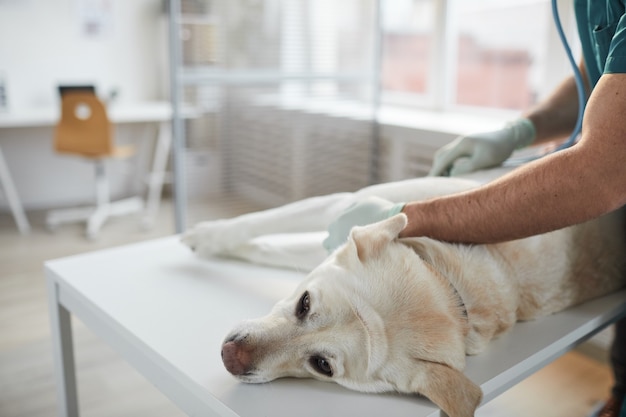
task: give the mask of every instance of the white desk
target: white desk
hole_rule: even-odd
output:
[[[175,236],[122,247],[45,262],[55,356],[60,416],[78,416],[70,315],[75,315],[114,348],[188,415],[209,416],[281,417],[304,416],[386,416],[437,417],[442,414],[431,402],[415,396],[388,394],[364,394],[345,389],[335,384],[306,380],[284,379],[261,385],[250,385],[237,382],[223,367],[220,357],[221,340],[234,325],[242,319],[263,316],[277,300],[292,292],[304,274],[228,261],[207,261],[196,258]],[[488,401],[626,313],[626,290],[540,320],[517,324],[513,331],[495,341],[485,353],[468,359],[467,375],[481,386]]]
[[[148,194],[144,221],[148,224],[152,222],[159,207],[161,193],[165,176],[167,160],[171,144],[171,124],[172,110],[169,102],[147,102],[143,103],[115,103],[108,106],[107,111],[110,121],[115,124],[158,123],[157,141],[153,157],[151,170],[148,182]],[[54,126],[58,122],[60,115],[58,108],[48,107],[19,112],[0,113],[0,129],[12,129]],[[16,189],[0,148],[0,185],[5,191],[13,215],[19,230],[23,233],[28,233],[30,226],[26,217]],[[184,113],[184,117],[195,117],[197,113],[187,108]]]

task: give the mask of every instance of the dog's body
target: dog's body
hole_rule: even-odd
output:
[[[279,208],[222,221],[201,223],[183,237],[184,242],[204,256],[219,254],[271,265],[313,270],[292,296],[278,303],[268,316],[242,323],[225,339],[222,355],[226,368],[244,382],[264,382],[285,376],[308,377],[333,381],[356,390],[372,392],[393,391],[424,394],[452,417],[472,416],[481,399],[480,389],[463,375],[466,354],[478,354],[495,337],[509,329],[517,321],[537,318],[621,288],[626,284],[626,245],[622,212],[616,212],[593,221],[539,236],[495,245],[455,245],[424,238],[396,239],[407,218],[401,214],[370,226],[355,228],[346,244],[327,257],[321,244],[327,224],[354,201],[372,196],[398,201],[411,201],[464,190],[478,185],[473,181],[438,178],[423,178],[369,187],[356,193],[345,193],[305,200]],[[284,245],[270,246],[258,236],[293,232],[319,232],[303,234]]]

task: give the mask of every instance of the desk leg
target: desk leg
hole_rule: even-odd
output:
[[[72,339],[71,316],[68,310],[61,305],[58,296],[58,286],[53,278],[48,277],[48,292],[53,351],[55,366],[58,408],[59,417],[79,417],[74,358]]]
[[[159,209],[163,186],[165,179],[167,167],[167,162],[171,145],[171,123],[167,121],[159,123],[158,136],[152,166],[148,181],[148,190],[146,208],[146,213],[143,221],[146,228],[152,227]]]
[[[5,193],[12,213],[20,233],[27,234],[30,232],[30,225],[25,214],[18,195],[13,182],[1,148],[0,149],[0,184],[3,188]]]

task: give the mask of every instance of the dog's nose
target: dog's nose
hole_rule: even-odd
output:
[[[251,358],[250,351],[243,346],[233,341],[229,341],[223,344],[221,354],[224,365],[230,373],[236,376],[245,374],[249,371],[251,363]]]

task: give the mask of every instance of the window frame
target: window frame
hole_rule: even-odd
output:
[[[424,94],[386,90],[381,86],[381,106],[392,107],[410,108],[423,111],[482,115],[506,119],[521,112],[517,110],[503,109],[488,107],[461,105],[456,103],[458,34],[457,13],[454,12],[456,5],[465,0],[433,0],[434,6],[433,56]],[[546,40],[547,60],[540,70],[543,74],[541,84],[537,91],[539,100],[545,97],[564,79],[573,73],[553,22],[548,31]],[[581,56],[575,19],[573,2],[569,0],[557,0],[558,8],[562,26],[574,55],[578,62]],[[510,0],[507,4],[526,4],[533,1],[542,2],[546,0]],[[381,37],[385,35],[381,26]]]

